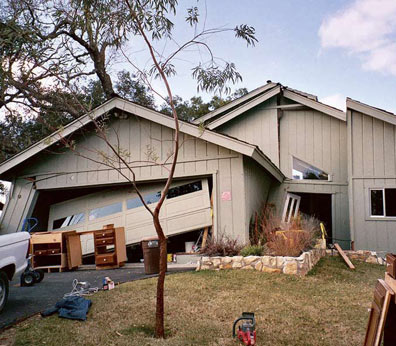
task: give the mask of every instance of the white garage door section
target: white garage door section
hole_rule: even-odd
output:
[[[125,227],[126,245],[140,242],[142,238],[156,235],[152,220],[151,214],[145,209],[136,193],[131,193],[130,188],[114,189],[92,194],[51,205],[49,219],[49,230],[75,230],[80,231],[100,229],[106,224],[113,224],[117,227]],[[208,183],[207,179],[195,179],[172,184],[160,213],[160,220],[165,234],[169,236],[206,227],[212,225],[211,209]],[[150,208],[154,209],[160,197],[160,190],[164,184],[154,184],[140,188],[142,193]],[[93,239],[92,234],[86,234],[81,236],[83,254],[94,253]]]

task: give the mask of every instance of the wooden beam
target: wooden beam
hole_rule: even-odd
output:
[[[334,243],[334,245],[336,249],[344,260],[349,267],[351,269],[355,269],[355,267],[346,255],[344,251],[342,249],[338,243]]]
[[[209,227],[205,227],[203,236],[201,248],[203,249],[205,248],[208,236]]]

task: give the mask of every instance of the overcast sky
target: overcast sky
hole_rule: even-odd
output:
[[[221,25],[233,27],[237,24],[245,23],[255,27],[259,41],[255,48],[247,48],[244,43],[236,40],[231,33],[214,36],[208,41],[217,56],[234,62],[244,78],[238,86],[251,90],[264,84],[270,80],[317,95],[321,101],[344,109],[346,96],[396,113],[396,0],[298,0],[250,0],[246,1],[234,0],[207,0],[207,27],[217,27]],[[185,61],[180,62],[178,77],[172,79],[172,86],[175,93],[186,99],[197,94],[195,82],[191,79],[191,69],[193,58],[185,57]],[[181,43],[189,37],[183,23],[185,15],[183,8],[188,7],[196,1],[182,0],[176,20],[175,36]],[[199,4],[206,4],[201,0]]]

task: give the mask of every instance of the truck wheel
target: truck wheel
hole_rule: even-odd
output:
[[[21,276],[21,286],[33,286],[35,282],[35,277],[33,273],[31,272],[23,272]]]
[[[9,284],[7,275],[4,272],[0,271],[0,312],[2,311],[7,302],[9,290]]]
[[[35,275],[35,282],[37,283],[41,282],[44,278],[45,272],[43,270],[39,269],[35,270],[34,269]]]

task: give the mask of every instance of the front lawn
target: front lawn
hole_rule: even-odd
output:
[[[232,338],[232,322],[244,311],[252,311],[256,313],[258,345],[359,345],[363,343],[370,304],[376,279],[384,277],[384,266],[355,262],[357,269],[350,271],[338,257],[328,257],[321,260],[311,273],[304,278],[275,274],[267,274],[249,270],[211,271],[193,272],[170,275],[166,280],[166,317],[168,336],[167,340],[157,340],[152,337],[154,319],[156,278],[123,284],[111,292],[101,292],[91,297],[93,304],[86,322],[69,321],[53,316],[48,318],[28,320],[16,328],[15,345],[137,345],[234,345],[238,344]]]

